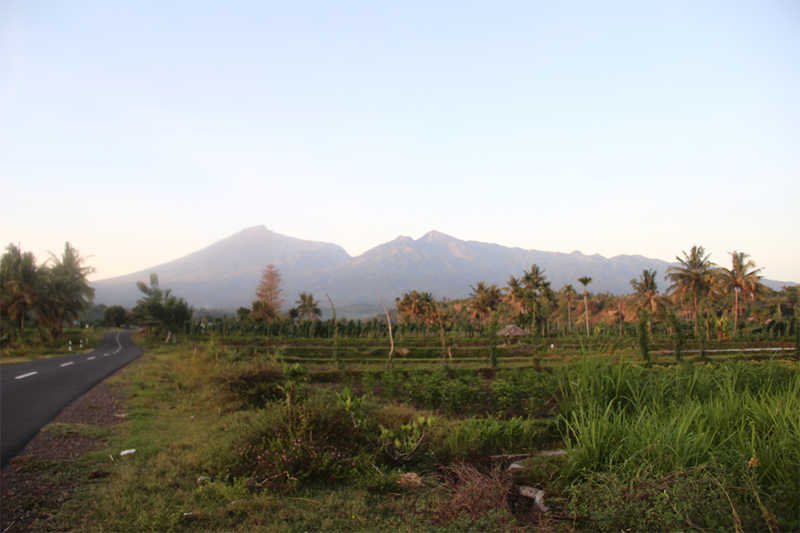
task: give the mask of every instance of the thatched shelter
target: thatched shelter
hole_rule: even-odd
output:
[[[529,335],[529,333],[518,327],[514,325],[509,325],[495,334],[498,336],[503,337],[509,339],[509,338],[527,336]]]

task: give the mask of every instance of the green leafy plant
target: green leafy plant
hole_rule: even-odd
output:
[[[383,386],[383,396],[389,400],[395,400],[399,398],[402,386],[406,379],[405,373],[398,369],[394,368],[393,369],[385,371],[381,374],[381,382]]]
[[[428,436],[435,422],[435,418],[431,416],[420,416],[410,423],[404,424],[397,429],[390,429],[379,425],[380,433],[378,441],[382,452],[390,459],[396,463],[405,463],[411,461],[419,450],[425,440]]]
[[[284,393],[288,410],[291,411],[292,407],[296,401],[297,388],[300,383],[308,380],[305,376],[307,372],[306,368],[298,363],[291,364],[287,363],[284,363],[283,371],[286,378],[283,386],[277,386]]]

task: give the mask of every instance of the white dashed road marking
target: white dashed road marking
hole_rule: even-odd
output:
[[[120,335],[118,332],[116,339],[118,345],[117,349],[110,353],[104,353],[102,357],[107,357],[111,355],[114,355],[122,351],[122,347],[119,339]],[[16,377],[13,379],[21,379],[29,377],[38,374],[38,371],[34,371]],[[74,364],[74,361],[70,361],[59,365],[61,367],[66,367]],[[85,359],[88,361],[96,359],[97,356],[92,356]]]

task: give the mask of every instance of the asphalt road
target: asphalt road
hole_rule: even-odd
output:
[[[68,405],[112,374],[142,355],[142,350],[130,340],[131,330],[105,334],[101,347],[89,353],[83,353],[25,363],[4,365],[0,366],[0,468],[5,467],[45,425],[51,421]]]

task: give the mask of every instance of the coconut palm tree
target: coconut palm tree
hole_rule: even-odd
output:
[[[575,289],[572,284],[565,284],[560,291],[565,297],[567,302],[568,318],[568,325],[569,331],[571,334],[571,300],[573,296],[577,294]]]
[[[550,319],[556,307],[556,293],[552,290],[550,281],[541,281],[540,292],[542,297],[544,310],[546,311],[547,330],[550,330]]]
[[[297,310],[300,316],[308,320],[314,320],[322,316],[318,301],[314,300],[312,293],[299,292],[299,300],[294,303],[298,304]]]
[[[530,270],[523,270],[523,275],[521,279],[525,289],[522,293],[523,311],[532,311],[532,321],[534,325],[541,320],[538,313],[540,305],[538,297],[546,293],[545,289],[547,276],[544,274],[545,270],[540,268],[537,264],[532,264]]]
[[[738,318],[741,312],[739,301],[740,292],[746,303],[749,298],[764,291],[760,281],[763,277],[759,275],[762,269],[756,269],[756,263],[752,260],[748,260],[749,254],[734,251],[729,253],[732,258],[732,269],[718,268],[715,287],[721,292],[728,294],[732,291],[734,295],[734,323],[733,336],[736,337],[738,326]]]
[[[524,287],[521,280],[512,275],[507,282],[506,295],[506,299],[511,306],[516,309],[518,313],[522,311],[523,307],[523,295]]]
[[[649,269],[644,269],[638,280],[634,279],[629,282],[634,290],[634,298],[639,309],[646,309],[648,314],[649,321],[649,333],[652,338],[652,328],[653,316],[662,305],[661,296],[659,295],[656,281],[657,271]]]
[[[37,266],[35,255],[31,252],[23,252],[15,245],[9,244],[4,254],[0,260],[0,291],[1,295],[0,314],[5,319],[18,322],[20,340],[24,340],[25,334],[26,316],[29,311],[40,311],[44,301],[45,287],[47,282],[48,272],[45,265]]]
[[[419,318],[425,323],[434,324],[438,321],[436,298],[434,294],[426,291],[423,291],[420,296],[421,304],[421,313]]]
[[[586,286],[594,280],[590,277],[583,276],[585,277],[578,278],[578,280],[584,287],[584,302],[586,321],[586,331],[588,337],[590,335],[589,324],[588,296],[588,291]]]
[[[523,270],[523,274],[522,281],[526,288],[527,289],[536,292],[540,290],[547,277],[544,273],[546,271],[535,264],[533,264],[530,270]]]
[[[420,292],[416,290],[412,290],[403,294],[403,298],[396,298],[396,305],[398,313],[398,317],[403,321],[411,321],[416,322],[421,319],[426,320],[431,320],[434,304],[434,297],[432,293],[428,292]]]
[[[694,331],[696,336],[698,329],[698,301],[700,297],[706,295],[710,291],[715,273],[715,265],[709,260],[710,254],[706,254],[703,247],[695,245],[691,249],[689,254],[683,251],[684,258],[676,257],[681,266],[677,267],[671,266],[667,268],[667,277],[673,284],[666,290],[681,299],[690,294],[694,321]]]
[[[423,310],[422,295],[419,291],[414,290],[409,293],[407,293],[409,305],[408,306],[408,312],[412,321],[417,321],[419,317],[423,314]]]
[[[473,316],[484,322],[490,317],[500,301],[502,295],[500,289],[494,284],[490,285],[483,281],[479,281],[476,287],[470,286],[473,292],[470,295],[471,300],[469,307],[473,312]]]
[[[76,320],[85,314],[91,307],[95,291],[89,284],[87,277],[95,271],[94,267],[83,266],[85,259],[78,251],[67,242],[61,259],[51,253],[51,258],[53,265],[50,269],[44,314],[49,326],[51,338],[56,338],[63,330],[64,322]]]

